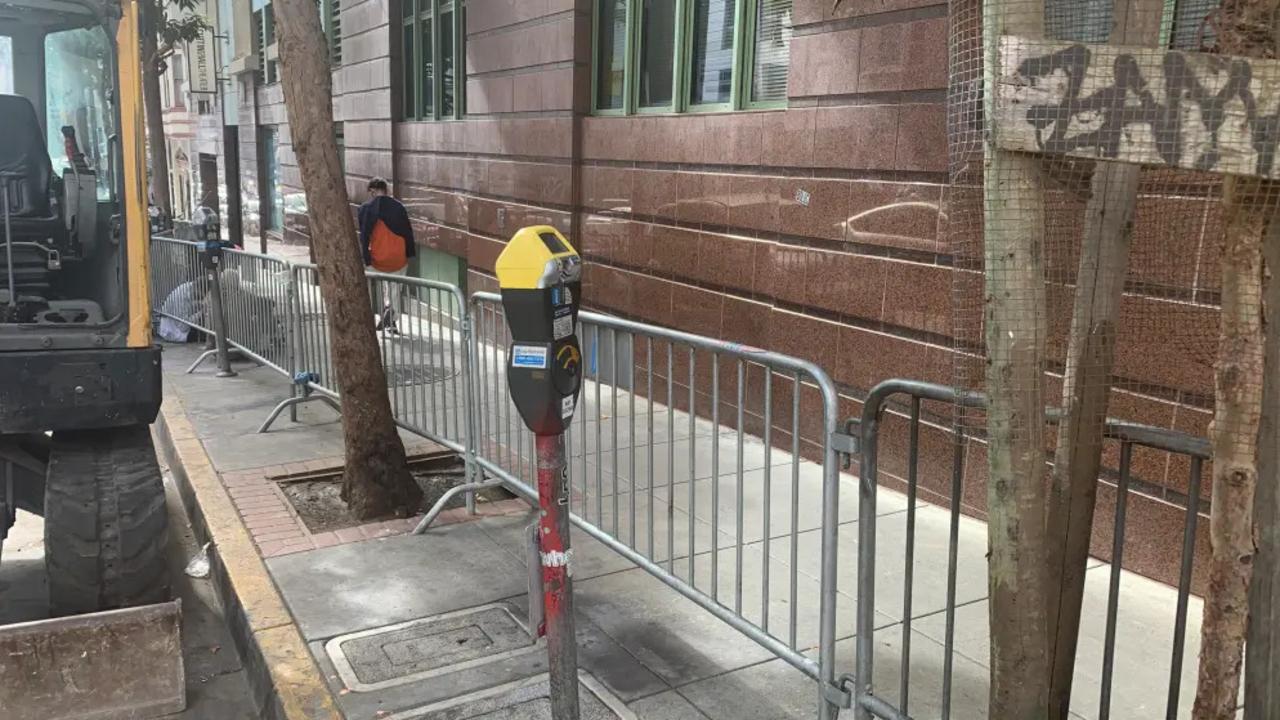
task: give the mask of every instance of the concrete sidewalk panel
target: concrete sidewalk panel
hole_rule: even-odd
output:
[[[583,518],[599,528],[657,562],[665,563],[668,559],[685,557],[691,553],[700,553],[712,550],[713,527],[709,522],[693,519],[683,510],[672,507],[654,491],[655,498],[650,502],[647,490],[636,489],[633,497],[630,490],[603,499],[602,508],[598,508],[594,498],[588,498],[588,506]],[[734,544],[734,537],[727,532],[732,526],[724,525],[715,536],[717,547],[724,548]],[[649,529],[653,529],[653,546],[651,551],[649,543]]]
[[[551,715],[549,679],[544,675],[452,699],[432,705],[405,711],[388,716],[386,720],[544,720]],[[582,720],[636,720],[636,716],[620,701],[612,696],[586,673],[580,673],[579,692],[579,706]]]
[[[1112,690],[1111,716],[1135,720],[1164,718],[1172,648],[1176,595],[1163,585],[1123,570],[1121,576],[1122,599],[1118,608],[1116,651]],[[1110,566],[1103,565],[1087,571],[1085,596],[1071,705],[1079,715],[1090,720],[1098,717],[1107,600]],[[989,661],[989,605],[986,601],[958,608],[956,618],[956,650],[985,666]],[[1181,679],[1182,695],[1178,717],[1190,718],[1198,665],[1202,601],[1192,596],[1188,609],[1187,635]],[[939,614],[919,621],[915,627],[938,641],[944,639],[945,615]]]
[[[471,522],[421,536],[404,535],[336,546],[320,550],[277,557],[267,562],[306,638],[310,640],[359,631],[488,603],[527,590],[527,575],[525,568]]]
[[[234,436],[217,436],[206,439],[204,444],[218,471],[227,472],[315,460],[332,457],[336,448],[340,452],[342,445],[342,431],[339,425],[323,427],[307,426],[304,431],[297,430]]]
[[[795,528],[799,533],[820,528],[824,519],[823,493],[824,481],[820,467],[806,463],[799,466],[799,472],[794,474],[792,465],[775,465],[770,468],[768,481],[770,537],[776,538],[791,534],[792,528],[792,496],[794,488],[798,500],[795,504],[798,523]],[[721,475],[717,483],[708,478],[698,480],[693,483],[694,496],[691,502],[689,483],[675,484],[674,500],[677,510],[687,513],[692,503],[699,520],[710,523],[713,491],[719,485],[719,526],[736,539],[737,527],[738,478],[736,474]],[[762,468],[745,472],[742,477],[744,527],[743,540],[750,543],[764,538],[766,470]],[[840,485],[839,518],[841,523],[857,522],[858,517],[858,490],[856,481],[842,477]],[[877,512],[883,516],[906,509],[905,496],[883,493],[877,504]],[[657,496],[665,502],[669,489],[668,485],[656,488]]]
[[[710,720],[785,720],[817,717],[819,697],[816,682],[780,659],[772,659],[727,673],[681,686],[678,691]]]
[[[713,556],[709,553],[694,557],[694,587],[758,627],[764,628],[767,620],[768,633],[785,643],[789,643],[792,631],[791,612],[795,613],[795,647],[801,650],[817,646],[819,639],[821,594],[819,581],[800,573],[794,573],[795,603],[791,602],[793,574],[789,565],[771,557],[768,566],[768,584],[766,597],[764,555],[761,544],[743,546],[741,550],[742,572],[738,573],[739,549],[735,547],[720,550],[715,556],[714,572],[717,577],[713,583]],[[841,594],[837,596],[836,638],[852,635],[856,626],[856,602],[852,596]],[[689,560],[685,558],[676,562],[676,575],[682,579],[687,577]],[[891,622],[889,616],[879,613],[877,618],[882,622]],[[738,606],[738,589],[742,597],[740,610]]]
[[[817,683],[779,658],[723,675],[682,686],[678,690],[712,720],[777,720],[816,717],[819,701]],[[908,707],[911,717],[936,718],[941,716],[941,676],[943,647],[920,633],[913,633],[911,648],[912,681]],[[951,717],[957,720],[987,720],[987,669],[970,660],[958,656],[954,663]],[[877,633],[875,652],[876,693],[894,703],[899,701],[898,670],[902,656],[900,631]],[[836,669],[838,674],[854,671],[855,642],[849,638],[836,644]]]
[[[676,691],[672,690],[647,697],[641,700],[631,703],[630,707],[639,720],[707,720],[707,716],[703,713]]]
[[[647,667],[668,683],[677,684],[726,672],[773,657],[769,652],[688,600],[680,596],[639,568],[585,581],[575,585],[575,599],[579,613],[587,617]]]
[[[612,693],[625,701],[630,701],[670,689],[670,685],[646,667],[613,638],[593,622],[583,610],[582,603],[575,591],[575,626],[578,649],[579,668],[588,671]],[[527,594],[511,598],[507,602],[521,612],[527,614],[528,602]],[[533,656],[539,659],[541,669],[545,670],[546,656],[544,652]]]
[[[673,477],[676,482],[693,479],[733,473],[737,471],[737,442],[734,437],[721,435],[717,443],[710,437],[685,438],[671,443],[672,451],[669,457],[666,443],[655,446],[654,466],[650,467],[647,451],[636,451],[634,470],[628,452],[621,449],[615,455],[610,449],[600,454],[600,461],[606,471],[614,470],[622,479],[629,480],[634,477],[637,487],[647,487],[649,482],[664,487]],[[765,464],[764,444],[746,437],[743,444],[743,469],[748,470],[762,468]],[[713,451],[719,448],[719,458],[713,462]],[[690,452],[694,454],[691,463]]]
[[[916,617],[943,610],[945,604],[947,581],[949,534],[949,513],[933,506],[921,505],[917,513],[913,584],[912,615]],[[901,619],[904,613],[905,559],[907,512],[901,511],[877,518],[876,565],[876,608],[879,613],[896,621]],[[957,560],[956,601],[964,604],[987,596],[986,526],[967,518],[961,518]],[[858,539],[859,527],[857,523],[839,526],[837,549],[837,588],[840,593],[853,597],[857,594]],[[801,572],[816,579],[821,575],[821,538],[818,530],[799,534],[797,560]],[[785,537],[772,541],[770,552],[776,559],[790,563],[791,539]]]

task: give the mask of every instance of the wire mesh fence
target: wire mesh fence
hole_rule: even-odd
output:
[[[1280,200],[1275,159],[1276,68],[1256,59],[1274,57],[1276,33],[1270,11],[1253,2],[1130,0],[958,0],[951,4],[948,136],[950,178],[943,231],[954,257],[955,385],[961,391],[985,391],[990,402],[956,409],[957,433],[982,438],[990,476],[982,493],[968,497],[991,519],[992,619],[1006,613],[1011,621],[993,631],[993,714],[1026,715],[1029,694],[1016,689],[1048,676],[1049,707],[1069,706],[1088,554],[1113,554],[1093,537],[1095,511],[1104,495],[1124,489],[1175,503],[1190,515],[1181,578],[1191,582],[1197,515],[1213,515],[1200,582],[1224,590],[1223,602],[1206,604],[1205,623],[1242,632],[1246,570],[1228,560],[1229,548],[1249,548],[1250,467],[1256,467],[1264,374],[1262,351],[1263,239]],[[1215,464],[1148,446],[1107,447],[1108,417],[1137,420],[1211,439]],[[1201,666],[1239,667],[1239,640],[1205,630],[1212,640]],[[1200,694],[1231,704],[1235,693],[1203,671]],[[1047,645],[1017,647],[1014,638],[1050,627]],[[1225,481],[1228,463],[1247,478],[1237,485]],[[1176,686],[1171,690],[1170,717],[1177,715]]]

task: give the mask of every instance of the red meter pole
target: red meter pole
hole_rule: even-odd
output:
[[[569,536],[569,506],[570,492],[564,435],[536,435],[537,476],[540,507],[539,540],[544,596],[544,631],[547,641],[549,662],[550,694],[553,720],[579,720],[577,661],[571,570],[572,555]]]

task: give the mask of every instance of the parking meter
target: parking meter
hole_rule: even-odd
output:
[[[580,256],[557,230],[547,225],[519,229],[498,258],[495,268],[513,341],[508,352],[509,384],[512,398],[527,426],[537,435],[554,435],[564,432],[572,418],[581,384],[582,362],[576,327],[580,301],[582,264]]]
[[[192,224],[201,265],[206,272],[210,306],[210,315],[215,344],[214,351],[219,369],[218,377],[230,377],[236,374],[231,368],[221,278],[223,259],[223,250],[228,244],[221,241],[220,223],[217,214],[206,206],[193,213]]]
[[[221,242],[221,225],[217,212],[206,206],[202,206],[193,212],[191,220],[191,226],[197,241],[203,243],[217,242],[224,247],[230,244]]]
[[[564,432],[572,418],[581,384],[581,351],[575,331],[580,300],[582,265],[579,255],[558,231],[546,225],[519,229],[499,257],[495,266],[512,341],[507,353],[510,394],[526,424],[535,434],[538,500],[540,509],[535,535],[541,571],[543,623],[535,632],[547,638],[552,720],[579,720],[578,681],[573,605],[569,509],[571,491],[566,458]]]

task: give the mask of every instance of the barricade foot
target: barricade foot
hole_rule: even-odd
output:
[[[216,356],[217,352],[216,349],[211,349],[203,352],[186,371],[186,374],[193,374],[206,359]]]
[[[497,488],[503,484],[500,480],[492,480],[482,482],[468,483],[451,488],[443,495],[435,503],[413,530],[411,534],[418,535],[423,534],[442,511],[447,503],[459,494],[464,493],[472,494],[479,491]]]
[[[257,431],[260,435],[267,433],[272,425],[286,409],[296,410],[296,407],[307,402],[320,401],[327,405],[340,415],[341,411],[340,405],[328,396],[314,394],[289,398],[281,402],[273,410]],[[296,422],[296,411],[290,414]]]
[[[218,351],[215,349],[208,349],[203,352],[192,364],[186,371],[186,374],[193,374],[209,357],[216,357]],[[219,370],[215,377],[234,377],[239,374],[229,368],[225,370]],[[233,350],[228,355],[229,359],[236,360],[245,360],[238,350]]]

